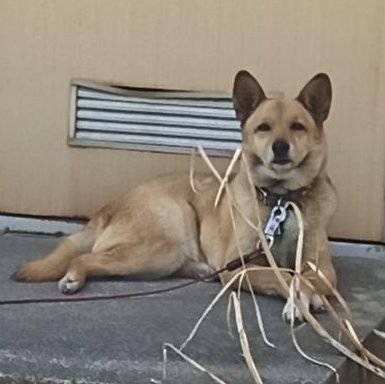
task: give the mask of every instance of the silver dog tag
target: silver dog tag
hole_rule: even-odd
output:
[[[264,233],[271,247],[274,241],[274,237],[278,234],[280,234],[280,227],[282,223],[284,223],[287,217],[287,210],[286,206],[276,205],[272,210],[266,224],[264,229]]]

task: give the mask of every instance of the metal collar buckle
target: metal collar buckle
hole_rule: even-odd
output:
[[[274,206],[267,221],[264,229],[264,233],[270,248],[273,245],[275,236],[281,234],[281,224],[285,222],[287,215],[288,203],[282,204],[282,199],[280,199],[275,207]]]

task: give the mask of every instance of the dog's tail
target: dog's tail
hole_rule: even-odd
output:
[[[102,209],[87,225],[82,231],[64,238],[52,252],[45,256],[39,259],[25,263],[17,272],[12,275],[12,280],[30,282],[55,281],[63,277],[67,271],[72,260],[79,255],[91,252],[94,244],[97,238],[107,225],[110,218]]]

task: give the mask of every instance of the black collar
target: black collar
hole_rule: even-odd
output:
[[[258,200],[264,202],[267,206],[271,207],[275,207],[278,203],[283,204],[290,201],[296,203],[297,205],[301,205],[301,201],[303,196],[308,192],[308,188],[304,187],[292,191],[288,191],[283,194],[279,194],[271,191],[265,188],[261,188],[256,186],[256,192]]]

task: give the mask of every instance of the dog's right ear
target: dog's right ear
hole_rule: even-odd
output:
[[[248,72],[244,70],[240,70],[235,77],[233,89],[233,103],[237,118],[241,122],[241,126],[243,126],[247,119],[254,111],[261,102],[266,99],[266,97],[262,88],[254,77]]]

